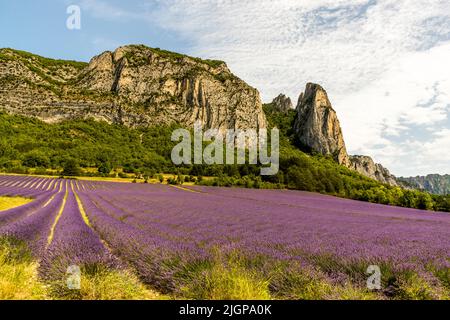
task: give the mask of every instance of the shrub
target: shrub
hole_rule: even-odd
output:
[[[64,166],[62,174],[65,176],[77,176],[81,174],[80,168],[77,161],[74,159],[68,159],[64,164]]]
[[[109,175],[112,170],[112,166],[108,162],[104,162],[99,166],[98,171],[98,172],[104,175]]]

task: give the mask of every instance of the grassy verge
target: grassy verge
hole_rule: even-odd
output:
[[[47,283],[47,292],[51,298],[61,300],[148,300],[167,299],[167,297],[161,295],[149,289],[139,282],[136,276],[129,272],[124,270],[113,270],[98,264],[97,266],[85,266],[81,267],[80,285],[79,289],[70,289],[67,285],[67,279]]]
[[[362,286],[358,286],[353,283],[336,284],[323,273],[313,268],[298,267],[295,263],[284,263],[258,258],[254,260],[249,260],[233,253],[231,256],[189,265],[175,277],[179,287],[177,296],[191,299],[222,300],[268,300],[272,299],[279,300],[327,300],[331,299],[346,300],[371,300],[382,299],[381,295],[376,292],[372,292]]]
[[[423,270],[419,267],[412,269],[407,269],[396,267],[388,262],[378,261],[381,271],[381,290],[371,290],[366,286],[369,276],[366,272],[367,268],[371,263],[364,261],[341,261],[328,256],[318,257],[313,261],[300,263],[295,261],[279,261],[263,256],[249,258],[238,252],[233,252],[229,254],[213,254],[213,258],[187,263],[174,274],[173,284],[174,292],[170,293],[181,298],[215,300],[231,299],[242,300],[249,299],[264,300],[268,299],[295,300],[384,300],[388,299],[401,300],[450,300],[450,293],[448,286],[448,271],[440,269],[434,273]]]
[[[8,239],[0,239],[0,300],[29,300],[46,299],[45,287],[37,278],[37,272],[38,264],[33,260],[30,252],[26,246],[20,242]]]
[[[66,279],[50,282],[44,282],[38,278],[38,272],[39,264],[33,257],[31,252],[23,242],[4,237],[0,239],[0,300],[94,300],[144,300],[167,299],[169,298],[160,294],[148,288],[141,283],[134,274],[126,270],[113,270],[100,265],[87,267],[88,266],[81,266],[80,289],[69,289]]]
[[[209,259],[188,263],[181,268],[175,267],[176,272],[173,276],[173,289],[169,291],[170,296],[159,294],[143,284],[134,273],[123,269],[111,269],[101,265],[81,266],[80,289],[68,289],[67,279],[45,282],[37,278],[39,265],[23,242],[0,238],[0,300],[15,299],[24,300],[43,299],[74,300],[147,300],[175,298],[201,300],[244,300],[248,299],[265,300],[273,299],[294,300],[369,300],[384,299],[425,300],[450,299],[450,292],[448,286],[448,270],[435,271],[435,276],[414,270],[397,270],[387,265],[381,266],[383,286],[382,290],[372,291],[366,288],[365,283],[366,275],[360,264],[348,265],[328,261],[325,268],[324,258],[316,265],[301,265],[291,261],[272,261],[263,257],[248,259],[238,253],[225,255],[218,253]]]
[[[178,275],[178,280],[180,283],[178,289],[178,297],[199,300],[267,300],[271,299],[271,294],[269,288],[269,281],[253,270],[245,268],[241,263],[236,260],[225,263],[218,260],[207,262],[201,264],[189,266],[182,274]]]
[[[0,196],[0,211],[2,211],[10,209],[24,205],[32,201],[33,201],[33,199],[20,197],[14,197]]]

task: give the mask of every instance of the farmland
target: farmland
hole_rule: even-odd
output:
[[[153,299],[168,298],[211,299],[449,299],[450,285],[450,217],[449,213],[431,212],[366,203],[306,192],[282,190],[260,190],[193,186],[179,187],[157,184],[133,184],[98,181],[58,179],[26,176],[0,176],[0,196],[33,199],[20,206],[0,212],[0,278],[4,284],[7,274],[16,264],[24,266],[21,276],[26,277],[32,291],[27,297],[22,287],[0,286],[0,298],[90,299]],[[368,266],[379,266],[381,273],[381,290],[368,290],[366,283]],[[81,269],[81,290],[67,288],[68,271],[73,265]]]

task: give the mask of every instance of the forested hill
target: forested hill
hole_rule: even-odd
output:
[[[287,188],[317,192],[366,201],[409,207],[450,211],[450,197],[433,196],[423,192],[408,190],[381,184],[339,165],[330,157],[304,153],[295,146],[291,129],[295,114],[291,110],[287,115],[283,115],[269,105],[265,105],[265,110],[269,126],[277,126],[281,132],[280,161],[280,172],[275,176],[260,177],[260,167],[253,165],[208,165],[174,166],[170,159],[171,151],[175,143],[170,140],[171,134],[176,125],[157,127],[133,129],[120,125],[111,125],[105,122],[90,120],[70,120],[52,124],[45,123],[37,119],[0,113],[0,170],[4,172],[21,173],[60,174],[66,162],[75,161],[85,175],[121,176],[125,175],[150,176],[160,173],[170,173],[197,177],[198,183],[220,186],[239,186],[253,188]],[[202,176],[211,176],[216,178],[202,180]]]

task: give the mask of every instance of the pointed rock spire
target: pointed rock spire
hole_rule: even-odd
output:
[[[296,110],[297,114],[294,127],[298,141],[303,147],[324,155],[332,155],[336,162],[360,173],[379,182],[396,186],[398,183],[395,177],[385,168],[381,165],[374,162],[373,159],[367,156],[349,156],[347,152],[341,127],[337,115],[330,102],[327,93],[319,84],[308,83],[305,92],[300,94]]]
[[[297,107],[297,115],[294,126],[297,138],[301,145],[306,148],[324,155],[332,155],[337,162],[348,167],[350,163],[345,144],[341,127],[335,111],[332,107],[325,90],[319,84],[308,83],[306,87],[305,92],[300,95]]]

